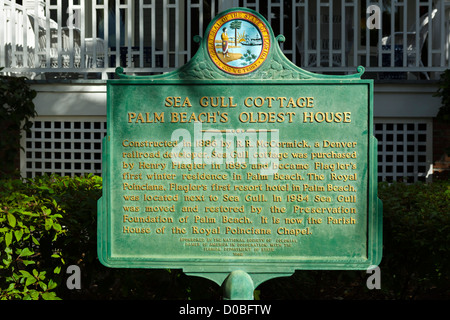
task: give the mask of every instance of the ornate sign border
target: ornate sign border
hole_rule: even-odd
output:
[[[203,37],[195,37],[200,43],[199,50],[188,63],[179,69],[164,74],[141,76],[125,74],[122,67],[115,68],[118,78],[107,82],[108,103],[107,107],[108,133],[103,140],[103,195],[98,201],[98,258],[103,265],[116,268],[182,268],[185,274],[204,277],[230,288],[228,284],[235,280],[233,274],[240,272],[251,276],[254,285],[249,290],[255,288],[262,282],[276,277],[289,276],[296,270],[364,270],[380,263],[382,255],[382,203],[377,196],[377,143],[373,133],[373,80],[361,78],[364,72],[364,67],[357,67],[357,73],[346,75],[328,75],[316,74],[299,68],[286,58],[277,42],[282,42],[284,38],[281,34],[275,38],[269,23],[257,12],[244,8],[234,8],[216,16],[207,29]],[[139,107],[147,117],[150,113],[137,97],[141,93],[161,95],[162,89],[167,93],[186,96],[192,95],[198,97],[206,95],[219,97],[226,90],[235,94],[247,90],[252,94],[249,86],[258,86],[258,91],[254,91],[255,97],[267,86],[274,87],[287,94],[296,90],[308,92],[310,87],[321,86],[318,91],[330,84],[340,86],[361,86],[362,93],[367,93],[367,105],[363,101],[365,113],[358,113],[367,134],[367,161],[364,173],[367,177],[368,192],[364,193],[367,205],[367,217],[366,232],[363,241],[350,243],[348,247],[363,245],[365,254],[357,255],[330,256],[321,254],[312,256],[307,254],[293,255],[269,255],[259,258],[233,257],[220,256],[214,259],[207,255],[201,257],[189,255],[189,252],[173,251],[174,241],[159,242],[168,255],[137,254],[128,239],[121,237],[121,230],[115,227],[120,218],[114,212],[117,206],[114,201],[117,195],[119,185],[111,179],[117,176],[117,165],[113,166],[113,160],[120,162],[120,156],[114,148],[117,143],[117,133],[123,134],[121,129],[129,127],[130,123],[120,123],[119,130],[115,130],[113,123],[114,114],[121,118],[120,114],[128,111],[131,106]],[[246,19],[264,38],[264,48],[249,67],[240,68],[227,65],[220,60],[215,47],[216,35],[230,21],[236,19]],[[151,128],[150,136],[158,136],[158,132]],[[205,91],[205,86],[213,86],[215,90]],[[155,103],[151,110],[161,111]],[[345,90],[338,90],[340,95],[345,95]],[[236,284],[249,282],[236,280]],[[288,86],[295,89],[284,91]],[[248,30],[245,22],[242,29]],[[322,109],[322,115],[328,109]],[[126,254],[121,251],[125,247]]]

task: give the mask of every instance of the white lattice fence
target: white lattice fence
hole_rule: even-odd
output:
[[[87,173],[91,173],[101,175],[102,146],[102,139],[106,133],[106,117],[38,117],[34,123],[32,130],[23,139],[22,144],[25,149],[22,153],[21,160],[21,166],[22,176],[31,178],[36,176],[53,173],[64,176],[82,175]]]
[[[398,119],[376,119],[374,131],[375,135],[378,140],[378,176],[380,181],[404,181],[408,182],[425,181],[431,180],[432,168],[432,121],[428,119],[416,119],[412,120]]]

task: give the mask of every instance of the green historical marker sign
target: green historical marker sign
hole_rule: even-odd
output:
[[[111,267],[152,268],[182,268],[184,272],[209,278],[220,284],[233,271],[250,275],[254,286],[270,278],[291,274],[297,269],[365,269],[380,262],[382,243],[382,205],[377,196],[377,144],[372,132],[373,80],[361,80],[362,67],[353,75],[337,76],[319,75],[300,69],[288,61],[279,48],[282,36],[275,38],[266,20],[259,14],[249,9],[237,8],[218,15],[210,24],[194,58],[178,71],[156,76],[128,76],[118,69],[120,80],[108,80],[107,135],[104,140],[103,165],[104,187],[98,210],[98,250],[101,263]]]

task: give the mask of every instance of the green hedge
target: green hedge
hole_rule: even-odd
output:
[[[221,289],[210,281],[196,277],[188,277],[179,270],[114,269],[103,267],[97,259],[96,242],[97,199],[101,196],[101,178],[94,176],[72,178],[55,176],[44,176],[22,182],[21,180],[0,180],[0,299],[160,299],[220,299]],[[381,290],[370,290],[366,288],[367,273],[363,271],[297,271],[290,277],[273,279],[260,285],[255,293],[258,299],[423,299],[450,298],[449,264],[450,181],[438,181],[430,184],[379,184],[379,194],[384,206],[383,218],[384,222],[383,238],[384,244],[383,259],[380,265],[381,275]],[[69,276],[66,272],[68,265],[78,265],[81,270],[81,289],[69,290],[65,283]]]
[[[32,90],[25,77],[5,76],[0,74],[0,129],[0,164],[0,174],[17,174],[19,162],[20,140],[23,134],[29,132],[33,124],[30,120],[37,115],[33,101],[37,94],[36,90]]]
[[[1,180],[0,185],[0,252],[1,256],[0,271],[0,299],[52,299],[58,297],[56,289],[61,283],[65,276],[63,272],[66,265],[82,263],[84,259],[94,260],[96,255],[95,245],[96,201],[101,195],[101,181],[99,177],[91,176],[87,178],[50,177],[44,176],[29,181],[25,183],[20,180]]]
[[[383,221],[384,233],[384,257],[381,265],[382,271],[389,276],[384,278],[385,285],[392,290],[393,297],[398,298],[431,297],[429,298],[449,297],[450,284],[449,280],[450,262],[450,185],[449,181],[437,181],[429,184],[419,183],[408,185],[397,183],[390,185],[384,183],[379,185],[379,196],[383,202],[384,217]]]

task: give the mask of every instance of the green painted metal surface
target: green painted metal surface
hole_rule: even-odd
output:
[[[283,55],[278,44],[284,37],[275,38],[266,20],[257,13],[248,9],[238,8],[219,14],[210,24],[194,58],[177,71],[156,76],[129,76],[118,67],[119,80],[108,80],[107,124],[108,132],[103,143],[103,195],[98,204],[98,252],[100,260],[105,266],[125,268],[181,268],[188,274],[199,275],[221,283],[232,272],[238,270],[251,276],[254,286],[270,278],[291,274],[298,269],[365,269],[380,262],[382,243],[382,203],[377,197],[377,144],[372,132],[373,80],[361,80],[364,69],[359,67],[356,74],[341,76],[318,75],[298,68]],[[222,35],[224,27],[228,29],[228,38]],[[232,58],[225,60],[227,49]]]

